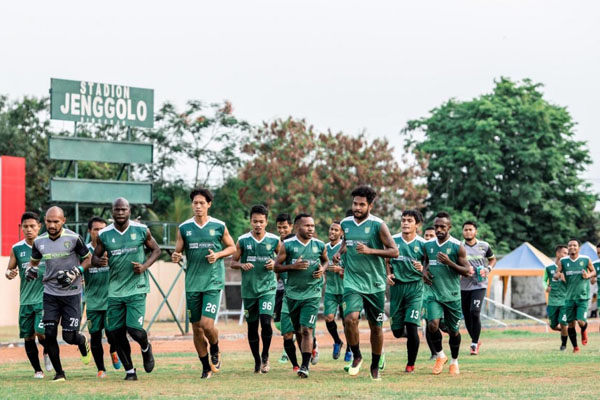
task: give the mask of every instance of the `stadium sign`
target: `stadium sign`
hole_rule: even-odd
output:
[[[135,126],[152,128],[154,120],[154,89],[137,88],[128,86],[51,78],[51,118],[61,120],[130,126]]]

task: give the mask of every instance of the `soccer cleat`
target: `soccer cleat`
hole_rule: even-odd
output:
[[[344,366],[344,371],[347,372],[348,372],[351,366],[351,364],[347,364],[349,365]]]
[[[305,378],[304,379],[309,377],[309,371],[307,367],[303,366],[297,371],[297,375],[301,378]]]
[[[135,368],[133,373],[126,373],[126,375],[124,379],[126,381],[136,381],[138,380],[136,370]]]
[[[146,351],[142,351],[142,354],[144,369],[146,373],[150,373],[154,369],[155,363],[155,362],[152,351],[152,347],[151,343],[148,343],[148,347]]]
[[[470,347],[470,355],[478,355],[478,345],[471,344]]]
[[[587,330],[586,330],[582,332],[582,345],[587,345],[588,341],[588,339]]]
[[[46,353],[43,354],[44,360],[45,368],[47,372],[51,372],[54,369],[51,361],[48,354]]]
[[[382,353],[379,360],[378,367],[380,371],[384,371],[385,369],[386,363],[385,356],[385,352],[382,352]]]
[[[210,370],[203,370],[201,377],[201,379],[210,379],[212,376],[212,371]]]
[[[316,365],[317,364],[319,360],[319,356],[318,345],[313,348],[311,356],[311,363],[312,365]]]
[[[345,362],[349,362],[352,361],[353,357],[353,355],[350,349],[346,349],[345,356],[344,355],[344,360]]]
[[[99,370],[97,374],[97,378],[102,379],[106,378],[107,376],[106,372],[102,370]]]
[[[341,343],[334,343],[333,348],[333,352],[332,356],[334,360],[337,360],[340,356],[341,350],[343,346],[343,342],[339,342]]]
[[[380,369],[378,367],[376,368],[370,369],[370,377],[372,381],[381,381]]]
[[[407,373],[412,373],[410,374],[414,373],[415,368],[416,367],[412,366],[407,365],[404,372]]]
[[[119,358],[117,352],[112,352],[111,354],[111,358],[114,369],[118,369],[117,370],[121,368],[121,363]]]
[[[261,364],[255,364],[254,371],[255,374],[261,374]]]
[[[437,355],[436,354],[432,354],[429,359],[429,361],[435,361],[437,359]]]
[[[566,351],[566,347],[567,348],[565,345],[561,345],[560,347],[560,351]]]
[[[91,352],[88,338],[86,337],[88,336],[83,335],[83,336],[85,340],[85,345],[86,353],[84,356],[82,353],[81,358],[81,359],[84,365],[88,365],[90,363],[91,357]]]
[[[301,369],[300,368],[299,366],[294,366],[293,369],[294,374],[295,373],[299,373],[297,372]]]
[[[433,374],[436,375],[440,375],[443,370],[444,365],[448,362],[448,358],[447,356],[441,357],[437,356],[439,357],[435,360],[435,363],[433,369]]]
[[[211,354],[210,359],[210,365],[212,372],[216,373],[220,371],[221,365],[221,359],[220,352],[218,352],[214,354]]]
[[[360,359],[359,359],[358,363],[356,363],[356,358],[354,361],[351,365],[348,366],[348,373],[350,376],[354,376],[358,375],[363,362],[362,358]]]
[[[449,374],[452,375],[459,375],[460,373],[458,363],[451,363],[449,367]]]
[[[43,379],[44,377],[44,373],[41,371],[36,371],[34,375],[34,379]]]
[[[287,355],[284,350],[281,356],[281,358],[277,361],[282,364],[286,364],[289,360],[288,356]]]
[[[60,374],[56,374],[52,381],[53,382],[64,382],[66,381],[66,377],[64,373]]]
[[[260,367],[260,372],[263,373],[268,373],[270,370],[270,364],[268,359],[263,359],[261,364]]]
[[[573,353],[579,353],[580,351],[579,347],[574,347],[573,349]]]

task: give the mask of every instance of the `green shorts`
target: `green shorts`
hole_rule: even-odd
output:
[[[324,315],[336,315],[338,308],[342,306],[343,302],[343,294],[337,294],[325,293],[324,298]]]
[[[289,318],[296,332],[300,330],[300,327],[314,328],[315,327],[320,304],[320,297],[297,300],[287,298],[287,302],[289,313]]]
[[[275,293],[269,293],[257,298],[243,298],[244,310],[244,315],[247,321],[252,322],[258,320],[260,315],[266,315],[273,316],[275,301]]]
[[[38,304],[26,305],[21,305],[19,308],[19,324],[20,338],[27,338],[32,337],[36,333],[42,335],[46,333],[42,319],[43,315],[43,303]]]
[[[577,321],[586,321],[589,300],[565,300],[565,307],[564,305],[565,313],[567,318],[567,322]]]
[[[459,300],[448,302],[441,302],[431,297],[427,302],[426,309],[426,317],[428,321],[439,319],[443,319],[448,330],[454,332],[458,332],[461,318],[462,315],[461,300]]]
[[[360,293],[352,290],[345,290],[343,297],[343,302],[342,307],[344,311],[344,317],[352,313],[359,312],[364,308],[367,320],[380,326],[382,326],[384,316],[385,296],[385,291],[369,294]]]
[[[102,330],[106,328],[106,322],[107,310],[87,310],[86,313],[87,316],[89,333],[91,334]]]
[[[122,328],[124,326],[137,329],[143,329],[143,325],[144,321],[146,304],[146,294],[137,294],[123,297],[108,297],[108,305],[106,313],[106,330],[111,331]]]
[[[295,332],[292,322],[290,318],[288,304],[286,297],[284,296],[282,303],[281,311],[280,316],[280,331],[282,335]]]
[[[556,327],[560,324],[563,325],[567,325],[567,318],[564,306],[552,306],[548,305],[547,308],[548,319],[550,320],[550,325],[552,328]]]
[[[210,290],[212,291],[200,292],[186,292],[186,299],[188,316],[191,323],[199,322],[203,316],[215,320],[220,306],[221,290]]]
[[[396,281],[394,285],[390,287],[390,306],[391,328],[394,330],[398,329],[402,330],[405,323],[411,323],[420,326],[422,316],[423,298],[423,280],[405,283]]]

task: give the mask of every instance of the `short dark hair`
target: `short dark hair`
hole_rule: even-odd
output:
[[[40,218],[38,214],[34,212],[28,211],[24,213],[23,212],[21,219],[21,225],[25,220],[29,219],[33,219],[37,222],[40,223]]]
[[[341,225],[341,222],[338,220],[334,220],[330,223],[333,224]]]
[[[432,226],[428,226],[428,227],[424,229],[424,231],[433,230],[435,231],[435,228]]]
[[[559,244],[555,246],[555,253],[562,249],[566,249],[569,248],[565,245],[563,244]]]
[[[351,193],[352,197],[365,197],[367,200],[368,204],[372,204],[377,195],[377,194],[371,187],[367,186],[360,186],[356,188]]]
[[[581,246],[581,242],[577,239],[576,238],[573,238],[569,239],[567,243],[574,241],[577,242],[578,246]]]
[[[282,222],[286,222],[291,225],[292,224],[292,220],[290,214],[286,213],[280,213],[276,218],[276,223]]]
[[[211,203],[213,199],[214,198],[212,193],[207,189],[203,188],[196,188],[191,191],[190,196],[190,200],[192,200],[193,201],[196,196],[199,195],[203,196],[208,203]]]
[[[464,229],[465,225],[471,225],[475,227],[476,230],[478,228],[477,225],[474,221],[468,220],[464,222],[462,226]]]
[[[300,219],[305,218],[311,218],[313,217],[309,214],[305,213],[300,213],[299,215],[298,213],[294,219],[294,224],[300,220]]]
[[[346,217],[349,217],[354,215],[354,213],[352,209],[348,209],[345,214]]]
[[[401,215],[401,217],[413,217],[415,221],[417,224],[421,224],[423,221],[423,217],[421,213],[417,210],[413,209],[409,210],[404,210]]]
[[[94,216],[88,220],[88,225],[87,223],[88,230],[91,230],[94,222],[98,222],[103,223],[106,225],[108,225],[106,220],[98,216]]]
[[[252,206],[251,210],[250,211],[250,216],[251,218],[253,214],[259,214],[264,215],[267,219],[268,217],[268,209],[263,205],[259,205],[261,204]]]
[[[451,220],[449,213],[444,211],[443,211],[436,213],[436,218],[448,218],[446,219]]]

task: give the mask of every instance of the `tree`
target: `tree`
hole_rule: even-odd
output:
[[[347,209],[351,207],[350,191],[359,184],[367,184],[375,188],[379,193],[374,212],[387,220],[392,226],[397,225],[401,210],[407,207],[420,208],[426,193],[424,187],[415,183],[421,172],[419,165],[411,165],[402,170],[393,156],[393,150],[386,140],[376,139],[369,142],[363,134],[354,137],[338,133],[316,133],[305,121],[289,118],[285,120],[276,120],[252,132],[242,149],[243,153],[250,158],[242,167],[239,177],[246,185],[239,190],[240,197],[245,206],[262,202],[275,212],[287,212],[293,214],[308,212],[313,214],[321,236],[326,233],[331,220],[343,218]]]
[[[595,240],[594,224],[598,218],[593,210],[598,197],[581,177],[581,173],[590,165],[591,159],[585,143],[574,139],[574,123],[567,109],[544,100],[540,84],[535,84],[528,80],[518,83],[502,77],[495,85],[493,92],[468,101],[449,100],[433,110],[428,117],[409,121],[405,130],[408,144],[414,146],[417,154],[428,156],[427,188],[429,192],[426,205],[430,211],[449,209],[471,212],[477,220],[490,225],[498,241],[505,241],[512,249],[524,241],[530,241],[533,245],[550,253],[555,244],[564,242],[570,237],[578,237],[584,240]],[[424,132],[424,141],[415,141],[413,133]]]

